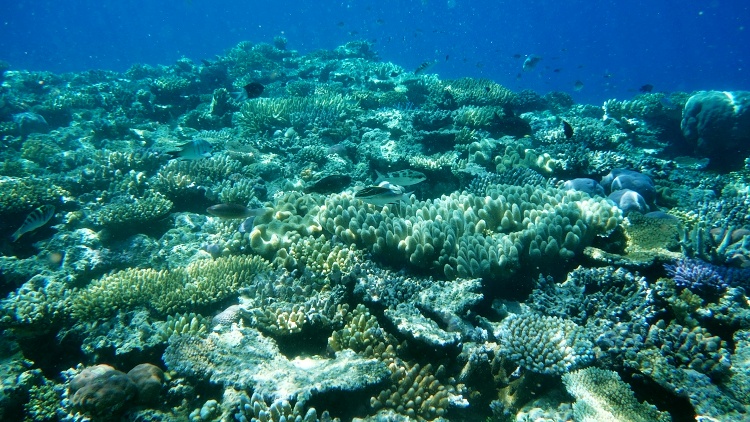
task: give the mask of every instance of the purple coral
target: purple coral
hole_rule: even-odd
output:
[[[728,286],[719,272],[711,265],[698,260],[684,259],[677,262],[673,265],[665,265],[665,268],[670,277],[675,281],[678,287],[687,288],[695,292],[715,293],[725,290]]]

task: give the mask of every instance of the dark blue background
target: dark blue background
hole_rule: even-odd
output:
[[[341,2],[321,1],[137,0],[112,2],[85,0],[4,2],[0,30],[0,58],[10,63],[12,68],[61,72],[98,68],[123,71],[135,63],[168,64],[183,56],[196,60],[221,54],[241,40],[270,43],[275,35],[287,36],[289,48],[305,53],[317,49],[331,49],[353,39],[373,40],[380,57],[412,70],[428,59],[439,61],[428,72],[438,73],[442,78],[488,77],[515,90],[531,88],[543,94],[556,89],[572,93],[577,101],[599,104],[607,98],[630,98],[642,84],[653,84],[656,91],[715,89],[750,89],[746,70],[750,49],[750,8],[744,0],[725,1],[645,0],[617,1],[574,0],[563,1],[519,0],[472,1],[466,0],[370,0]],[[523,55],[534,54],[543,58],[534,71],[522,72]],[[576,79],[585,83],[581,92],[572,91]]]

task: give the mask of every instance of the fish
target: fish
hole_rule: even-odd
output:
[[[394,185],[403,186],[408,186],[416,184],[426,180],[426,176],[422,173],[411,169],[402,170],[386,173],[388,174],[383,174],[376,170],[377,178],[375,183],[380,183],[386,181]]]
[[[12,234],[11,239],[12,243],[16,241],[24,234],[35,230],[45,225],[53,216],[55,211],[55,207],[51,205],[43,205],[29,213],[22,224],[15,233]]]
[[[179,150],[167,152],[176,159],[191,160],[197,160],[202,158],[206,158],[211,156],[212,145],[208,141],[201,139],[195,139],[179,146]]]
[[[425,61],[416,68],[414,72],[415,75],[419,74],[423,72],[434,65],[436,61]]]
[[[267,208],[256,208],[252,209],[242,205],[236,204],[226,204],[224,203],[211,206],[206,209],[208,213],[214,216],[225,219],[236,219],[254,217],[263,215],[271,209]]]
[[[330,193],[339,192],[351,184],[352,178],[348,175],[343,175],[333,174],[321,178],[307,185],[304,190],[307,193]]]
[[[654,87],[652,84],[645,84],[639,88],[639,91],[645,93],[651,93]]]
[[[574,131],[573,127],[566,121],[564,120],[562,121],[563,125],[563,131],[566,138],[566,139],[570,139],[573,137]]]
[[[578,80],[576,80],[574,84],[574,90],[576,91],[580,91],[584,88],[584,84],[582,81]]]
[[[238,231],[241,233],[249,233],[253,230],[254,224],[255,216],[250,216],[245,219],[238,227]]]
[[[379,185],[365,187],[355,193],[355,197],[366,203],[382,207],[388,204],[397,203],[401,201],[407,201],[411,192],[405,193],[400,187],[392,185],[386,182],[384,182]]]
[[[243,91],[246,99],[250,99],[257,98],[264,92],[265,86],[258,82],[252,82],[243,86]]]
[[[534,69],[539,62],[540,62],[542,58],[533,54],[528,56],[527,57],[524,61],[522,67],[524,71],[530,71]]]

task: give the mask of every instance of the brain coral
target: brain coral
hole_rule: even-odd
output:
[[[550,265],[557,261],[571,258],[597,235],[605,234],[615,228],[621,220],[621,213],[604,199],[593,199],[579,192],[536,186],[500,186],[483,197],[467,193],[456,193],[433,200],[419,201],[413,197],[398,206],[375,207],[361,202],[348,193],[329,196],[318,215],[318,219],[325,230],[345,242],[369,249],[377,256],[404,263],[418,269],[440,268],[447,278],[498,278],[507,277],[525,263],[532,261],[537,265],[541,257]]]
[[[125,374],[107,365],[98,365],[86,368],[69,382],[69,397],[74,408],[79,409],[94,416],[105,418],[110,418],[121,411],[136,398],[138,391],[135,383]]]

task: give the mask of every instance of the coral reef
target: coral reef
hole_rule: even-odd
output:
[[[133,65],[127,72],[93,71],[63,74],[4,69],[0,91],[0,211],[2,236],[11,236],[33,208],[55,206],[53,219],[19,239],[0,244],[0,371],[0,418],[6,420],[322,421],[347,420],[593,420],[746,420],[750,407],[748,383],[750,235],[750,166],[745,92],[648,92],[598,105],[576,104],[569,93],[514,92],[491,80],[451,79],[378,60],[373,42],[355,40],[333,50],[299,53],[279,36],[270,43],[243,42],[212,59],[196,62],[183,58],[170,65]],[[379,207],[358,199],[357,192],[382,182],[381,173],[419,171],[419,183],[402,177],[403,199]],[[250,208],[250,218],[220,218],[206,209],[214,206]],[[168,371],[139,364],[127,374],[114,369],[162,359]],[[652,405],[635,398],[653,397],[653,390],[665,398]],[[264,87],[250,96],[245,87]]]

